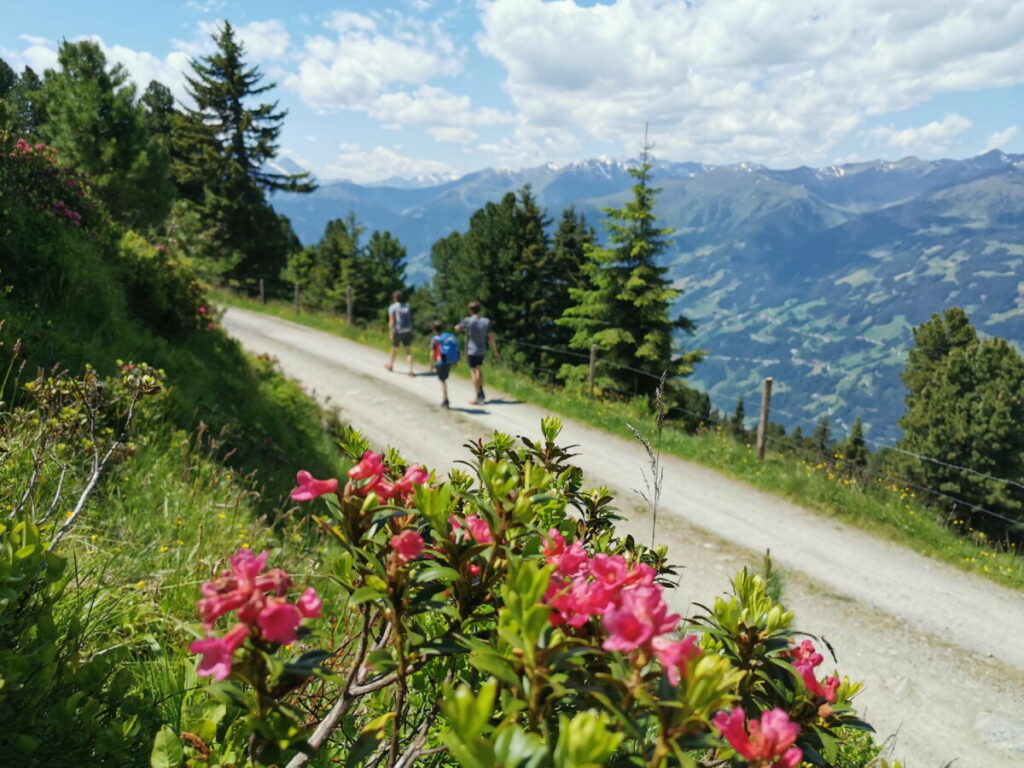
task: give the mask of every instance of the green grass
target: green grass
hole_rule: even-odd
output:
[[[828,465],[810,463],[789,455],[770,455],[759,463],[752,448],[719,431],[709,430],[693,435],[667,426],[661,444],[665,452],[711,468],[826,515],[832,516],[886,539],[1010,587],[1024,590],[1024,557],[986,545],[981,533],[968,530],[956,533],[944,524],[941,514],[920,503],[912,490],[878,482],[862,484],[838,474]],[[593,401],[581,394],[540,384],[525,375],[493,364],[487,370],[487,383],[517,398],[631,440],[630,423],[651,438],[657,433],[654,418],[633,403]],[[289,304],[273,301],[265,305],[227,293],[216,293],[213,298],[222,304],[259,311],[342,336],[383,350],[389,347],[386,330],[348,326],[341,318],[310,312],[296,314]],[[426,350],[417,350],[417,360],[427,364]],[[466,377],[465,367],[453,370]]]

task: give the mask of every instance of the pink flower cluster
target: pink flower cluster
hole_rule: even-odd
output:
[[[73,226],[81,226],[82,215],[68,207],[61,199],[54,203],[52,212],[57,216],[65,218]]]
[[[742,708],[736,707],[729,713],[719,712],[711,722],[722,734],[736,752],[759,768],[770,766],[781,768],[796,768],[803,756],[801,749],[793,745],[800,733],[800,724],[791,722],[788,715],[784,710],[776,708],[762,714],[760,719],[747,720]]]
[[[840,682],[839,677],[829,676],[821,683],[816,679],[815,668],[823,662],[822,654],[817,653],[811,640],[805,639],[800,645],[793,648],[787,653],[794,667],[800,674],[809,692],[814,696],[823,697],[830,704],[835,703]]]
[[[624,556],[599,553],[590,558],[579,541],[569,546],[557,529],[550,529],[543,551],[548,563],[556,566],[544,599],[553,609],[549,619],[556,627],[564,623],[579,628],[593,616],[601,616],[603,625],[609,636],[602,645],[603,649],[628,653],[640,651],[659,660],[672,684],[677,686],[688,662],[702,653],[693,635],[677,641],[669,635],[677,629],[680,616],[669,614],[661,586],[654,583],[656,572],[643,562],[630,567]]]
[[[47,150],[47,146],[41,142],[34,145],[34,146],[23,138],[19,138],[13,146],[13,150],[10,154],[11,157],[26,156],[36,153],[42,153]]]
[[[292,586],[291,577],[281,569],[264,570],[268,556],[266,551],[257,556],[249,549],[240,549],[230,560],[230,569],[223,571],[221,576],[203,584],[201,590],[203,597],[197,604],[208,634],[207,638],[195,641],[189,647],[190,651],[203,655],[198,670],[199,676],[211,676],[218,681],[226,679],[231,671],[234,652],[242,645],[247,637],[261,637],[268,642],[288,645],[296,640],[298,626],[304,618],[320,618],[322,603],[313,588],[307,588],[293,605],[282,598]],[[215,637],[211,631],[217,619],[232,611],[237,611],[238,622],[223,636]]]
[[[349,470],[348,477],[353,481],[366,481],[355,487],[355,494],[365,497],[374,492],[382,502],[397,502],[408,503],[411,498],[414,486],[424,484],[429,478],[429,473],[419,464],[411,465],[399,480],[395,481],[388,480],[385,476],[386,470],[382,460],[382,454],[366,451],[358,464]]]

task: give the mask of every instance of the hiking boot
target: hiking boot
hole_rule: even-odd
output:
[[[440,406],[443,409],[449,409],[449,401],[450,400],[447,399],[443,400]]]

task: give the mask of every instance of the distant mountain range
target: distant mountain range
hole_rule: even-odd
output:
[[[831,415],[840,432],[860,415],[870,427],[868,436],[884,443],[895,439],[905,393],[899,379],[911,338],[911,328],[950,305],[962,305],[981,332],[1024,343],[1024,155],[1008,155],[995,150],[970,159],[925,161],[911,157],[895,162],[877,161],[819,168],[776,170],[750,164],[715,166],[696,163],[655,162],[652,178],[661,189],[656,212],[677,233],[666,263],[683,293],[678,309],[699,322],[697,335],[682,342],[710,350],[691,381],[709,392],[717,406],[731,412],[738,397],[746,397],[748,414],[756,411],[760,379],[775,377],[775,420],[809,431],[820,416]],[[465,231],[470,215],[484,204],[529,183],[553,219],[572,204],[598,226],[601,206],[618,205],[630,194],[629,163],[602,158],[564,165],[548,164],[519,171],[484,170],[439,183],[403,181],[380,187],[333,181],[307,196],[277,195],[273,206],[290,217],[303,242],[317,242],[327,221],[353,211],[369,229],[389,230],[405,244],[410,255],[410,277],[417,283],[429,278],[430,244],[454,230]]]

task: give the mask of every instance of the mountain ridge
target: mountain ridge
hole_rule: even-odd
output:
[[[994,150],[972,158],[932,160],[909,157],[811,168],[773,169],[748,163],[725,165],[653,161],[652,182],[661,188],[656,211],[665,225],[675,227],[674,244],[664,260],[671,277],[684,292],[677,309],[698,322],[697,335],[679,342],[712,351],[693,376],[693,383],[707,389],[716,405],[730,412],[737,398],[756,399],[762,376],[774,376],[781,422],[807,430],[824,414],[843,428],[860,415],[872,428],[870,436],[887,442],[895,438],[904,393],[899,378],[914,326],[953,303],[965,307],[981,332],[1003,336],[1020,345],[1024,337],[1024,157]],[[452,231],[464,231],[474,210],[530,183],[539,202],[556,221],[563,207],[574,205],[598,228],[602,207],[619,205],[630,194],[632,161],[595,158],[563,165],[549,163],[516,171],[484,169],[433,186],[383,187],[331,181],[309,196],[274,195],[274,207],[289,216],[304,243],[318,240],[327,220],[354,212],[368,229],[388,230],[408,247],[410,276],[417,284],[429,278],[429,245]]]

